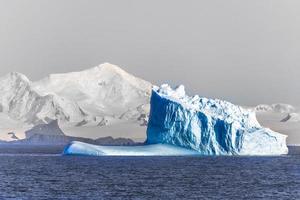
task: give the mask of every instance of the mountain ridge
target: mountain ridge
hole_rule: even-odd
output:
[[[51,74],[37,81],[32,81],[24,74],[17,72],[12,72],[0,77],[0,139],[9,140],[15,140],[14,138],[24,139],[25,135],[25,131],[39,124],[46,124],[54,120],[58,120],[59,125],[67,135],[78,137],[87,137],[95,139],[100,137],[113,135],[115,137],[129,137],[138,138],[140,142],[144,139],[144,134],[146,126],[148,122],[148,116],[150,109],[150,99],[152,84],[127,72],[118,66],[108,63],[104,63],[94,67],[75,72]],[[294,133],[298,132],[298,124],[299,122],[293,113],[299,113],[296,107],[286,104],[272,104],[270,105],[262,104],[255,107],[251,107],[264,122],[266,126],[275,127],[275,130],[281,131],[285,123],[279,121],[285,118],[289,125],[293,125]],[[10,132],[14,132],[16,137],[13,138]],[[272,118],[270,121],[270,114]]]
[[[152,84],[151,83],[136,77],[128,73],[119,67],[108,63],[104,63],[97,66],[82,71],[56,74],[51,74],[37,81],[31,81],[26,75],[16,72],[11,72],[0,78],[0,112],[12,119],[26,125],[33,126],[41,124],[45,124],[54,120],[58,120],[60,126],[69,126],[73,127],[84,126],[104,126],[109,125],[123,121],[131,121],[138,124],[145,125],[145,120],[147,120],[148,107]],[[0,124],[0,131],[2,129]]]

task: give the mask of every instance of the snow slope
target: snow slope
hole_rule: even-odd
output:
[[[79,121],[86,116],[85,114],[78,105],[74,102],[54,94],[45,95],[41,95],[36,92],[32,87],[31,83],[26,77],[26,76],[19,73],[11,73],[1,78],[0,79],[0,104],[1,112],[6,114],[12,119],[19,121],[23,123],[31,124],[35,124],[55,119],[65,122],[66,121]]]
[[[48,76],[48,77],[34,83],[33,87],[38,93],[42,95],[55,94],[73,101],[77,102],[79,106],[89,113],[99,116],[107,115],[110,116],[120,116],[133,109],[138,109],[138,107],[148,103],[151,92],[151,84],[148,82],[133,76],[129,74],[117,66],[107,63],[105,63],[90,69],[82,71],[62,74],[53,74]],[[131,116],[126,117],[131,119]]]
[[[275,131],[288,135],[287,142],[290,145],[299,145],[300,143],[300,139],[299,135],[300,131],[300,118],[299,109],[300,108],[285,104],[284,109],[279,109],[282,111],[280,112],[277,110],[272,109],[263,111],[262,110],[258,111],[256,111],[256,115],[258,120],[263,127],[268,127]]]
[[[281,122],[300,122],[300,117],[299,113],[288,113],[286,117],[281,120]]]
[[[15,138],[14,138],[12,134],[8,134],[10,133],[14,133],[15,136],[19,139],[23,139],[27,136],[25,136],[25,132],[30,126],[16,120],[11,119],[7,114],[3,113],[0,112],[0,143],[1,141],[1,140],[6,141],[13,141],[17,139]]]

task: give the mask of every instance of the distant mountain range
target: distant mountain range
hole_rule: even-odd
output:
[[[14,136],[11,137],[16,137],[14,141],[8,141],[10,142],[4,141],[0,142],[0,144],[11,144],[34,145],[66,145],[72,141],[79,141],[88,143],[92,144],[103,145],[136,145],[139,144],[128,138],[101,137],[96,139],[93,139],[81,137],[74,137],[65,135],[59,126],[57,120],[53,120],[53,121],[47,124],[40,124],[35,126],[31,129],[25,131],[26,139],[21,139],[17,138],[13,132],[8,133]]]
[[[117,66],[107,63],[105,63],[84,71],[59,74],[52,74],[39,81],[33,82],[28,79],[25,75],[14,72],[8,74],[0,79],[0,123],[1,121],[0,130],[14,130],[16,123],[19,126],[29,128],[41,124],[45,124],[58,119],[60,126],[76,127],[85,126],[103,126],[128,121],[138,124],[143,125],[147,124],[147,118],[149,110],[149,100],[152,84],[136,77],[126,72]],[[13,137],[7,139],[15,140],[18,136],[17,132]]]
[[[140,142],[145,139],[145,133],[148,120],[150,98],[152,85],[151,83],[136,77],[126,72],[119,67],[108,63],[105,63],[98,66],[82,71],[58,74],[51,74],[41,80],[33,82],[28,79],[25,75],[15,72],[10,73],[0,78],[0,141],[18,141],[26,138],[26,143],[33,143],[40,140],[54,142],[55,138],[60,141],[66,141],[77,138],[90,138],[92,142],[99,138],[112,136],[115,138],[129,138],[136,139]],[[259,122],[267,126],[286,134],[292,132],[297,140],[296,134],[300,128],[299,124],[300,120],[299,110],[292,106],[287,104],[276,104],[268,105],[262,104],[253,108],[257,114]],[[50,124],[57,119],[58,127],[63,130],[37,131],[39,134],[32,134],[32,130],[37,130],[42,124]],[[30,135],[27,130],[31,130]]]
[[[151,91],[151,83],[135,77],[129,74],[120,68],[111,64],[106,63],[84,71],[61,74],[52,74],[42,80],[35,82],[31,82],[25,75],[14,72],[0,78],[0,112],[6,113],[10,118],[29,124],[37,124],[57,119],[62,123],[76,123],[77,125],[91,123],[100,123],[104,117],[131,120],[137,120],[143,112],[147,112],[146,108],[149,102],[149,98]]]

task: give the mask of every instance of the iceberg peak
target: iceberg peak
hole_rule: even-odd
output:
[[[168,84],[162,84],[161,87],[155,87],[154,89],[158,91],[159,93],[163,95],[168,96],[171,98],[184,101],[184,97],[185,98],[187,97],[185,91],[185,87],[182,85],[177,86],[174,91]]]

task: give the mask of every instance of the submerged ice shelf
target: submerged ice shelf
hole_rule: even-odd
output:
[[[190,154],[205,155],[274,155],[287,154],[288,150],[286,144],[286,136],[263,127],[258,123],[254,112],[235,105],[228,102],[216,99],[201,98],[197,95],[192,97],[187,96],[182,85],[173,90],[169,85],[165,84],[160,87],[154,87],[152,91],[149,121],[147,129],[147,138],[144,146],[128,147],[111,147],[97,146],[74,142],[65,148],[64,154],[97,155],[186,155]]]

